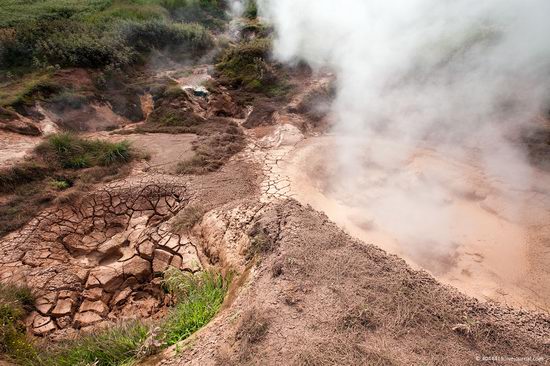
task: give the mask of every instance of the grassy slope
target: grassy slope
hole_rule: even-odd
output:
[[[52,345],[45,343],[35,343],[26,337],[22,322],[32,303],[32,297],[27,289],[0,285],[0,321],[2,325],[0,333],[0,356],[4,353],[9,359],[21,365],[30,366],[68,366],[81,365],[114,366],[134,364],[138,360],[186,338],[210,321],[220,308],[227,290],[228,281],[217,273],[205,272],[195,275],[184,273],[170,268],[165,275],[165,287],[176,299],[176,305],[168,314],[167,318],[156,323],[146,323],[138,321],[121,324],[65,342]]]

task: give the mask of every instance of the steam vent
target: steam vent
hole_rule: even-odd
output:
[[[58,0],[0,1],[0,366],[253,366],[547,365],[550,361],[550,44],[549,1],[411,0],[407,2],[364,0]]]

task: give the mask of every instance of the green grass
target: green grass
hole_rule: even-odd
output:
[[[23,355],[33,351],[31,347],[26,340],[23,320],[33,308],[34,298],[29,288],[5,284],[0,284],[0,353],[14,353],[19,355]]]
[[[131,365],[143,358],[187,338],[211,320],[219,310],[226,294],[229,282],[217,273],[208,271],[197,274],[184,273],[172,267],[165,274],[163,287],[176,298],[176,305],[170,311],[167,317],[158,324],[148,324],[138,321],[117,325],[58,344],[34,343],[25,336],[24,328],[19,327],[8,334],[7,341],[1,344],[3,352],[13,361],[24,366],[67,366],[80,365],[113,366]],[[22,305],[32,303],[32,298],[25,292],[21,292],[19,297],[11,296],[10,299],[18,299],[17,306],[6,310],[0,306],[0,320],[7,319],[6,324],[11,324],[22,319]],[[0,301],[4,292],[0,286]],[[7,328],[3,326],[2,333]]]
[[[77,339],[56,347],[49,353],[30,360],[26,360],[26,365],[61,366],[85,365],[106,366],[129,365],[141,356],[142,347],[150,333],[150,328],[146,325],[138,321],[122,324],[112,327],[105,331],[101,331],[83,336]]]
[[[88,168],[96,166],[107,166],[129,162],[132,158],[132,154],[129,143],[125,141],[114,143],[101,140],[90,140],[82,139],[69,133],[59,133],[51,136],[37,148],[37,152],[42,155],[54,158],[57,163],[63,168],[74,169],[79,169]]]
[[[74,193],[78,193],[79,189],[85,189],[86,185],[96,183],[106,179],[115,178],[128,171],[123,166],[138,156],[132,149],[129,143],[125,141],[113,143],[101,140],[87,140],[68,133],[53,134],[37,147],[29,159],[17,165],[8,168],[0,169],[0,195],[4,195],[5,199],[0,202],[0,237],[23,226],[28,222],[40,211],[49,205],[60,193],[78,183]]]
[[[227,291],[228,281],[223,278],[220,274],[206,271],[196,275],[170,268],[165,275],[164,285],[177,299],[177,305],[163,322],[161,326],[160,336],[165,346],[170,346],[179,342],[185,339],[210,321],[220,309]]]
[[[31,73],[22,78],[15,81],[14,82],[10,81],[0,84],[0,107],[16,107],[22,105],[27,105],[31,104],[33,100],[47,98],[56,94],[62,90],[61,86],[56,84],[51,81],[51,73],[47,72],[42,72],[38,73]]]
[[[188,59],[201,56],[213,46],[212,38],[201,24],[185,24],[181,22],[195,22],[209,25],[223,13],[221,4],[211,5],[215,2],[200,2],[172,3],[161,0],[104,0],[82,1],[55,0],[31,1],[0,0],[0,70],[35,69],[43,69],[49,66],[103,68],[107,69],[121,68],[143,61],[153,49],[162,50],[170,57],[175,56]]]

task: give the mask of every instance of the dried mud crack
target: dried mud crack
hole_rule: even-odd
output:
[[[29,320],[33,333],[41,335],[68,328],[81,328],[93,325],[108,319],[115,320],[125,313],[132,314],[140,313],[144,317],[154,314],[163,303],[163,295],[154,279],[155,274],[161,273],[170,265],[185,271],[198,271],[201,267],[195,245],[186,237],[171,233],[166,221],[184,207],[189,200],[187,189],[183,184],[171,184],[164,176],[131,183],[121,182],[107,186],[85,198],[80,203],[44,211],[22,230],[5,237],[0,243],[2,263],[0,273],[1,280],[22,281],[37,291],[36,310]]]

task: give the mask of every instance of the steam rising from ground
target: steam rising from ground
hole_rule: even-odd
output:
[[[436,167],[414,166],[414,156],[423,148],[460,161],[475,162],[485,175],[502,183],[499,187],[513,198],[514,191],[530,187],[532,170],[523,151],[509,141],[548,106],[548,90],[550,86],[550,43],[547,38],[550,33],[550,2],[546,0],[412,0],[408,1],[348,0],[260,0],[260,13],[273,23],[276,31],[275,56],[285,62],[305,61],[315,67],[329,66],[336,73],[338,94],[332,106],[336,134],[341,137],[338,147],[338,174],[333,174],[332,189],[344,192],[359,206],[367,206],[377,226],[391,226],[398,239],[413,247],[430,245],[422,249],[445,251],[454,245],[447,232],[455,217],[446,209],[452,199],[448,192],[448,185],[472,185],[460,170],[450,171]],[[475,196],[476,187],[466,187]]]

